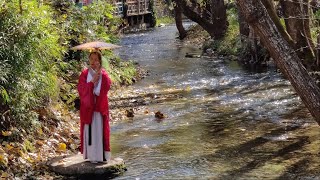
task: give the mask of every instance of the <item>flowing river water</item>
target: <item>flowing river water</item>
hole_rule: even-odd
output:
[[[176,38],[176,27],[171,25],[146,32],[126,35],[121,40],[121,48],[116,51],[122,59],[138,62],[142,68],[149,71],[149,76],[123,90],[123,97],[116,99],[110,97],[111,101],[122,100],[132,103],[141,102],[133,107],[124,107],[135,111],[135,117],[124,120],[111,122],[111,144],[113,157],[120,157],[125,160],[128,171],[115,179],[285,179],[320,179],[320,127],[315,123],[288,81],[272,68],[268,72],[254,73],[243,70],[237,63],[226,58],[185,58],[186,53],[200,53],[199,49],[190,45],[186,45]],[[159,120],[153,115],[159,110],[166,118]]]

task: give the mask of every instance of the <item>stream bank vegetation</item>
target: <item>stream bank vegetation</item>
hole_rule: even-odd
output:
[[[170,2],[172,1],[155,1],[156,3],[156,8],[154,8],[155,17],[156,21],[156,27],[165,25],[166,24],[173,24],[175,21],[173,14],[174,13],[172,4]]]
[[[210,36],[210,40],[206,48],[219,55],[232,54],[237,54],[239,62],[243,65],[252,69],[266,67],[271,60],[285,77],[289,80],[304,104],[308,109],[318,124],[320,124],[320,90],[319,86],[320,56],[320,50],[319,13],[320,9],[319,1],[303,1],[295,0],[289,1],[257,0],[253,1],[237,0],[218,0],[202,1],[172,0],[175,4],[175,19],[180,39],[186,38],[186,31],[183,26],[181,18],[183,14],[203,28]],[[235,18],[239,23],[235,25]]]
[[[0,116],[1,120],[0,127],[0,178],[11,179],[15,178],[28,179],[52,179],[54,175],[47,171],[46,162],[50,157],[79,152],[79,120],[76,111],[78,95],[76,89],[79,74],[86,63],[88,52],[69,51],[70,47],[89,41],[98,40],[117,43],[120,24],[122,20],[113,16],[113,6],[105,2],[98,1],[81,8],[76,6],[72,1],[58,0],[45,0],[41,1],[35,0],[24,1],[18,0],[5,0],[0,2],[0,109]],[[108,70],[113,81],[113,89],[122,85],[132,84],[139,76],[139,69],[133,62],[121,60],[111,52],[105,51],[103,55],[103,66]]]

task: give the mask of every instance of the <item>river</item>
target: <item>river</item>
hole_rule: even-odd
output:
[[[121,40],[121,48],[115,52],[123,59],[138,62],[143,69],[148,70],[149,76],[123,90],[123,100],[134,101],[144,101],[143,105],[134,106],[135,117],[111,123],[111,144],[113,157],[119,157],[124,159],[128,170],[123,174],[115,179],[238,179],[320,179],[320,135],[319,126],[315,123],[288,81],[274,69],[260,73],[248,72],[239,67],[237,63],[226,58],[185,58],[186,53],[200,53],[199,49],[193,46],[187,45],[176,38],[177,34],[176,26],[171,25],[144,32],[125,35]],[[153,115],[159,110],[166,118],[159,120]]]

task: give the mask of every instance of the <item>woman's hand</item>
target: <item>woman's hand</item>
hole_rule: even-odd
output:
[[[101,70],[100,68],[94,76],[92,80],[90,81],[93,82],[96,86],[96,84],[99,80],[101,72]]]

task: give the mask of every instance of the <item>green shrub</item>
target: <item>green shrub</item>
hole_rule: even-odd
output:
[[[76,7],[73,1],[57,0],[46,0],[42,1],[34,0],[23,1],[15,0],[8,0],[4,3],[0,4],[0,108],[0,118],[5,119],[10,126],[18,125],[22,127],[28,127],[39,124],[37,110],[61,99],[68,105],[73,106],[73,101],[77,96],[76,88],[77,76],[84,61],[87,61],[87,52],[80,52],[69,51],[70,47],[86,42],[96,40],[100,40],[115,43],[117,42],[117,28],[121,20],[112,16],[113,6],[103,1],[98,1],[82,8]],[[133,66],[126,62],[109,62],[109,70],[113,78],[120,77],[118,81],[128,81],[135,72]],[[128,70],[122,70],[123,67]]]
[[[156,25],[157,26],[159,26],[161,24],[170,24],[175,23],[175,19],[174,18],[169,16],[164,16],[166,17],[161,17],[157,18]]]
[[[4,39],[0,43],[0,56],[1,66],[2,74],[0,83],[1,91],[1,105],[6,104],[10,109],[13,119],[13,123],[19,123],[28,126],[36,117],[32,110],[45,105],[53,98],[57,97],[57,76],[55,68],[55,61],[61,58],[61,48],[58,42],[59,38],[58,32],[52,20],[52,12],[50,7],[43,5],[38,7],[38,1],[34,0],[27,1],[23,1],[21,10],[18,5],[18,0],[11,0],[1,6],[0,13],[0,39]]]
[[[216,48],[216,50],[218,54],[227,55],[235,55],[237,54],[240,47],[241,47],[239,33],[239,26],[237,17],[237,13],[235,8],[230,8],[229,10],[228,8],[227,15],[229,24],[227,32],[225,36],[222,40],[218,41],[214,41],[212,45],[215,50]]]
[[[116,35],[118,26],[121,22],[120,18],[113,17],[113,13],[114,7],[104,1],[95,1],[89,5],[81,8],[75,5],[72,1],[58,0],[54,0],[49,3],[54,10],[54,17],[60,30],[61,39],[60,37],[61,43],[69,48],[72,46],[86,42],[98,40],[115,43],[118,39]]]

